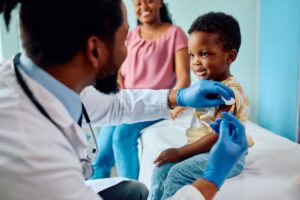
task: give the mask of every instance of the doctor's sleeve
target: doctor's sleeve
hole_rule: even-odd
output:
[[[99,92],[93,87],[91,86],[84,89],[82,93],[80,94],[82,101],[86,108],[92,122],[101,125],[117,125],[123,123],[133,123],[145,121],[149,121],[164,118],[170,118],[170,111],[167,104],[167,100],[168,90],[144,90],[140,89],[132,90],[131,89],[121,90],[119,93],[107,95]]]

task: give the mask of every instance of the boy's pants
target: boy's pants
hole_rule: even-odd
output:
[[[209,153],[205,153],[203,154],[199,154],[187,159],[180,162],[174,163],[167,163],[159,167],[155,167],[152,177],[151,185],[148,200],[164,200],[170,197],[175,194],[177,190],[178,190],[185,185],[191,184],[198,179],[202,177],[205,168],[208,161]],[[228,178],[238,175],[243,170],[245,157],[242,157],[235,166],[229,174]]]

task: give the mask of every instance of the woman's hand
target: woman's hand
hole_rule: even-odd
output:
[[[170,148],[168,149],[167,149],[160,153],[160,154],[154,161],[154,162],[157,166],[161,166],[163,164],[172,162],[176,162],[180,160],[181,160],[182,156],[179,148]]]

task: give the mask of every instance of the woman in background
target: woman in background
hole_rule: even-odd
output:
[[[138,20],[138,26],[129,32],[126,43],[128,51],[128,55],[121,68],[118,79],[121,89],[167,89],[188,87],[190,84],[190,78],[189,61],[187,47],[187,38],[182,29],[172,24],[172,22],[166,6],[162,0],[133,0],[136,16]],[[94,164],[94,174],[93,178],[104,178],[110,176],[111,168],[115,163],[119,177],[120,176],[138,180],[139,170],[139,163],[138,156],[137,141],[141,134],[141,130],[157,122],[158,121],[149,121],[132,124],[124,124],[117,126],[102,127],[99,135],[97,141],[99,145],[99,155]]]

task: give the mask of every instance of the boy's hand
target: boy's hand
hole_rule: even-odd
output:
[[[154,161],[154,163],[158,166],[160,166],[165,163],[176,162],[180,160],[181,160],[181,153],[179,148],[171,148],[167,149],[160,153],[160,154]]]
[[[175,107],[171,112],[171,118],[174,120],[186,110],[188,108],[182,107]]]

